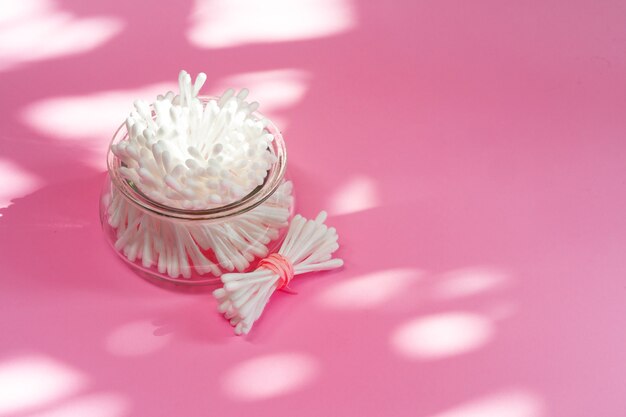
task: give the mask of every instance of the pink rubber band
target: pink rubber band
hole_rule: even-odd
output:
[[[294,271],[293,266],[289,260],[283,256],[278,253],[274,253],[259,261],[258,268],[265,268],[270,270],[275,273],[279,276],[279,284],[277,288],[279,290],[287,287],[294,275]]]

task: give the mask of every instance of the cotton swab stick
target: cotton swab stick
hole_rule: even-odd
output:
[[[255,271],[246,273],[228,273],[221,276],[223,287],[216,290],[212,293],[219,303],[218,309],[232,325],[236,334],[247,334],[251,329],[255,321],[259,318],[271,296],[278,289],[286,288],[293,277],[303,273],[333,269],[341,267],[344,262],[340,259],[332,258],[332,253],[338,249],[338,236],[334,228],[328,228],[324,223],[326,216],[326,212],[322,212],[313,220],[308,220],[297,214],[293,219],[288,230],[287,235],[278,252],[262,260]]]

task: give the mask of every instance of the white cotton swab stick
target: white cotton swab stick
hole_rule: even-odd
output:
[[[260,266],[254,271],[246,273],[228,273],[221,276],[223,287],[212,292],[218,302],[218,309],[233,326],[236,334],[248,334],[255,321],[259,318],[271,296],[276,290],[287,287],[293,277],[303,273],[333,269],[341,267],[344,262],[340,259],[332,259],[332,253],[338,249],[338,236],[334,228],[328,228],[324,223],[326,216],[326,212],[322,212],[313,220],[307,220],[298,214],[293,218],[285,239],[278,253],[271,255],[260,262]]]

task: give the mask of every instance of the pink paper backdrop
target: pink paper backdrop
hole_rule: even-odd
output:
[[[622,1],[497,1],[211,0],[155,1],[0,0],[0,412],[0,416],[34,417],[223,416],[617,417],[626,415],[626,215],[626,4]],[[251,94],[284,129],[301,214],[312,215],[325,207],[340,233],[344,270],[297,279],[292,285],[299,295],[277,294],[249,337],[234,337],[207,291],[183,292],[154,286],[135,276],[111,251],[101,235],[97,209],[106,145],[135,97],[150,97],[167,89],[182,68],[210,75],[205,92],[214,93],[228,85],[251,88]]]

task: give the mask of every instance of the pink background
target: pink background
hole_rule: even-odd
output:
[[[622,1],[356,1],[352,0],[182,1],[2,0],[0,12],[0,416],[36,417],[67,416],[244,416],[597,417],[626,415],[626,239],[626,4]],[[298,278],[292,285],[299,295],[277,294],[249,337],[234,337],[207,291],[182,291],[158,287],[138,278],[113,254],[101,234],[97,210],[106,145],[134,98],[164,92],[182,68],[210,76],[204,93],[216,93],[226,85],[251,88],[251,96],[283,127],[298,197],[298,212],[310,216],[325,208],[340,234],[344,270]]]

